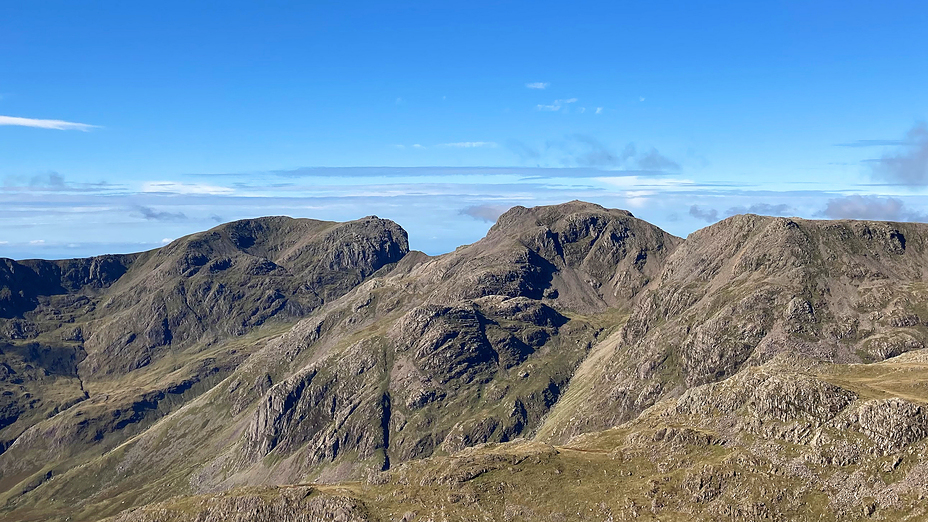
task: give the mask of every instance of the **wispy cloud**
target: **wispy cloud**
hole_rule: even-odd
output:
[[[890,197],[852,195],[847,197],[829,199],[824,210],[820,211],[817,215],[833,219],[856,219],[902,221],[927,221],[928,217],[923,213],[907,208],[902,200]]]
[[[494,142],[474,141],[476,142],[461,142],[445,143],[437,145],[440,147],[463,148],[470,148],[489,147],[491,148],[499,146]]]
[[[603,107],[597,107],[595,111],[595,114],[601,114],[603,111]]]
[[[88,183],[80,183],[68,182],[64,176],[54,171],[50,171],[30,176],[23,176],[13,175],[4,177],[0,190],[7,192],[33,192],[37,193],[58,192],[108,193],[114,193],[125,188],[121,185],[110,184],[106,182]]]
[[[836,144],[834,146],[856,148],[875,147],[888,146],[899,146],[908,145],[911,144],[903,140],[858,140],[856,141]]]
[[[681,166],[676,162],[660,153],[656,148],[651,148],[640,153],[634,143],[628,143],[621,151],[617,151],[592,136],[581,134],[575,134],[568,137],[567,142],[549,142],[549,148],[559,149],[568,154],[561,162],[566,165],[577,165],[582,167],[605,168],[628,168],[646,171],[655,171],[678,170]]]
[[[547,82],[532,82],[530,83],[526,83],[526,87],[530,89],[535,89],[542,90],[547,88],[550,84]]]
[[[475,205],[464,208],[460,211],[460,214],[469,216],[479,220],[493,223],[504,213],[512,207],[512,205],[490,204],[483,204],[479,205]]]
[[[16,176],[9,176],[4,179],[4,188],[10,190],[49,190],[54,191],[67,189],[64,177],[56,172],[52,171],[46,173],[38,174],[27,178]]]
[[[869,161],[874,177],[904,185],[922,187],[928,185],[928,125],[921,123],[909,130],[901,148],[893,152],[885,154],[879,159]]]
[[[524,161],[535,160],[539,159],[541,155],[538,149],[528,145],[518,140],[512,139],[506,141],[507,148],[518,156]]]
[[[575,103],[579,100],[576,98],[570,98],[568,99],[559,99],[555,100],[552,104],[548,105],[540,104],[536,106],[536,110],[541,111],[552,111],[550,112],[559,111],[563,107],[570,104]]]
[[[187,216],[182,212],[173,213],[164,211],[158,211],[150,207],[140,205],[135,207],[135,211],[145,219],[155,221],[183,221],[187,219]]]
[[[235,192],[232,188],[207,184],[193,183],[186,183],[167,181],[153,181],[142,184],[142,192],[149,193],[197,194],[208,195],[227,195]]]
[[[27,118],[6,116],[0,116],[0,126],[17,126],[38,128],[60,130],[76,130],[86,132],[92,129],[100,127],[93,125],[57,120]]]
[[[718,221],[718,211],[714,209],[710,209],[701,207],[697,205],[692,205],[688,210],[689,215],[695,218],[711,223]]]

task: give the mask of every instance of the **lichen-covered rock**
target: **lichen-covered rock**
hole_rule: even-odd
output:
[[[913,403],[903,399],[888,399],[867,401],[858,408],[855,415],[858,428],[872,439],[878,450],[884,454],[897,451],[914,442],[919,441],[928,437],[928,413],[923,405]]]

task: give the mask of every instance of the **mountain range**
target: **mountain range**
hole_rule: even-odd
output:
[[[436,257],[409,250],[407,233],[394,222],[372,216],[345,223],[274,217],[231,222],[144,253],[56,261],[0,259],[0,521],[334,520],[341,521],[848,519],[920,520],[928,511],[928,224],[866,221],[822,221],[738,214],[680,239],[624,211],[573,200],[562,205],[509,209],[480,241]]]

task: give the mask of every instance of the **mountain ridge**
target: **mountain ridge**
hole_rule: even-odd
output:
[[[683,447],[674,441],[656,461],[697,451],[667,470],[701,460],[704,436],[737,457],[766,458],[744,436],[775,445],[787,440],[810,452],[823,438],[784,438],[779,422],[807,422],[809,428],[850,434],[860,452],[879,447],[877,457],[919,447],[928,431],[919,411],[920,392],[905,383],[876,399],[895,400],[896,422],[910,433],[897,442],[882,442],[873,421],[849,421],[837,428],[829,408],[842,412],[868,398],[858,372],[881,371],[881,361],[924,349],[928,334],[928,226],[922,224],[735,216],[680,239],[621,210],[575,201],[562,205],[507,210],[482,240],[437,257],[409,251],[405,230],[373,216],[345,224],[273,217],[229,223],[128,259],[125,274],[98,289],[87,283],[70,293],[36,297],[36,307],[0,321],[5,332],[26,332],[2,340],[7,373],[1,383],[22,400],[5,403],[0,434],[15,434],[0,454],[0,516],[97,520],[134,506],[141,518],[148,504],[178,494],[242,500],[235,488],[315,482],[320,501],[268,500],[282,514],[293,503],[311,511],[334,501],[347,516],[383,516],[379,491],[406,491],[409,471],[436,477],[423,498],[432,499],[438,484],[471,482],[451,478],[445,459],[458,454],[478,462],[536,462],[530,473],[552,471],[569,447],[641,456],[643,440],[687,440]],[[712,514],[726,494],[713,494],[705,506],[681,502],[671,472],[663,505],[652,496],[649,513]],[[25,380],[29,358],[58,349],[73,353]],[[774,413],[797,393],[825,409]],[[727,485],[728,464],[700,478]],[[795,512],[795,499],[767,506],[770,514]],[[734,385],[741,380],[759,384],[767,395],[751,395]],[[345,484],[350,494],[330,498],[324,483]],[[764,405],[743,410],[730,394]],[[507,509],[476,490],[488,509]],[[899,373],[920,371],[917,362],[904,362]],[[429,509],[451,509],[438,495]],[[625,473],[622,463],[594,465]],[[512,517],[529,520],[526,504]],[[877,412],[864,401],[852,411]],[[712,407],[693,409],[695,396]],[[74,505],[49,503],[52,498],[74,500]],[[773,377],[757,381],[758,367]],[[655,481],[666,473],[649,467]],[[27,406],[37,396],[49,404]],[[519,483],[503,469],[504,482]],[[461,506],[460,518],[476,513]]]

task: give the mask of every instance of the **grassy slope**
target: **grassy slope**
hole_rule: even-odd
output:
[[[790,437],[746,432],[731,440],[724,431],[705,427],[720,419],[710,416],[695,418],[675,412],[676,401],[669,400],[652,407],[637,420],[609,430],[579,436],[563,446],[529,441],[482,445],[451,455],[410,462],[365,481],[334,485],[306,484],[304,494],[329,499],[353,498],[357,520],[512,520],[658,520],[779,519],[802,520],[919,520],[928,515],[928,508],[921,500],[928,491],[928,464],[922,456],[928,448],[924,439],[885,454],[875,449],[872,439],[851,430],[843,435],[861,450],[858,461],[834,465],[816,460],[830,446],[809,440],[786,440]],[[871,399],[903,396],[928,406],[928,391],[921,383],[928,354],[917,352],[886,362],[862,365],[814,365],[808,373],[860,394],[848,411]],[[260,497],[271,504],[292,487],[235,490],[216,496],[182,497],[124,514],[120,521],[185,520],[199,513],[219,513],[222,498]],[[239,520],[265,521],[265,511],[244,512]],[[302,513],[300,505],[292,504],[290,516]],[[770,419],[762,419],[769,427],[786,425]],[[778,369],[771,365],[762,370],[776,376]]]

